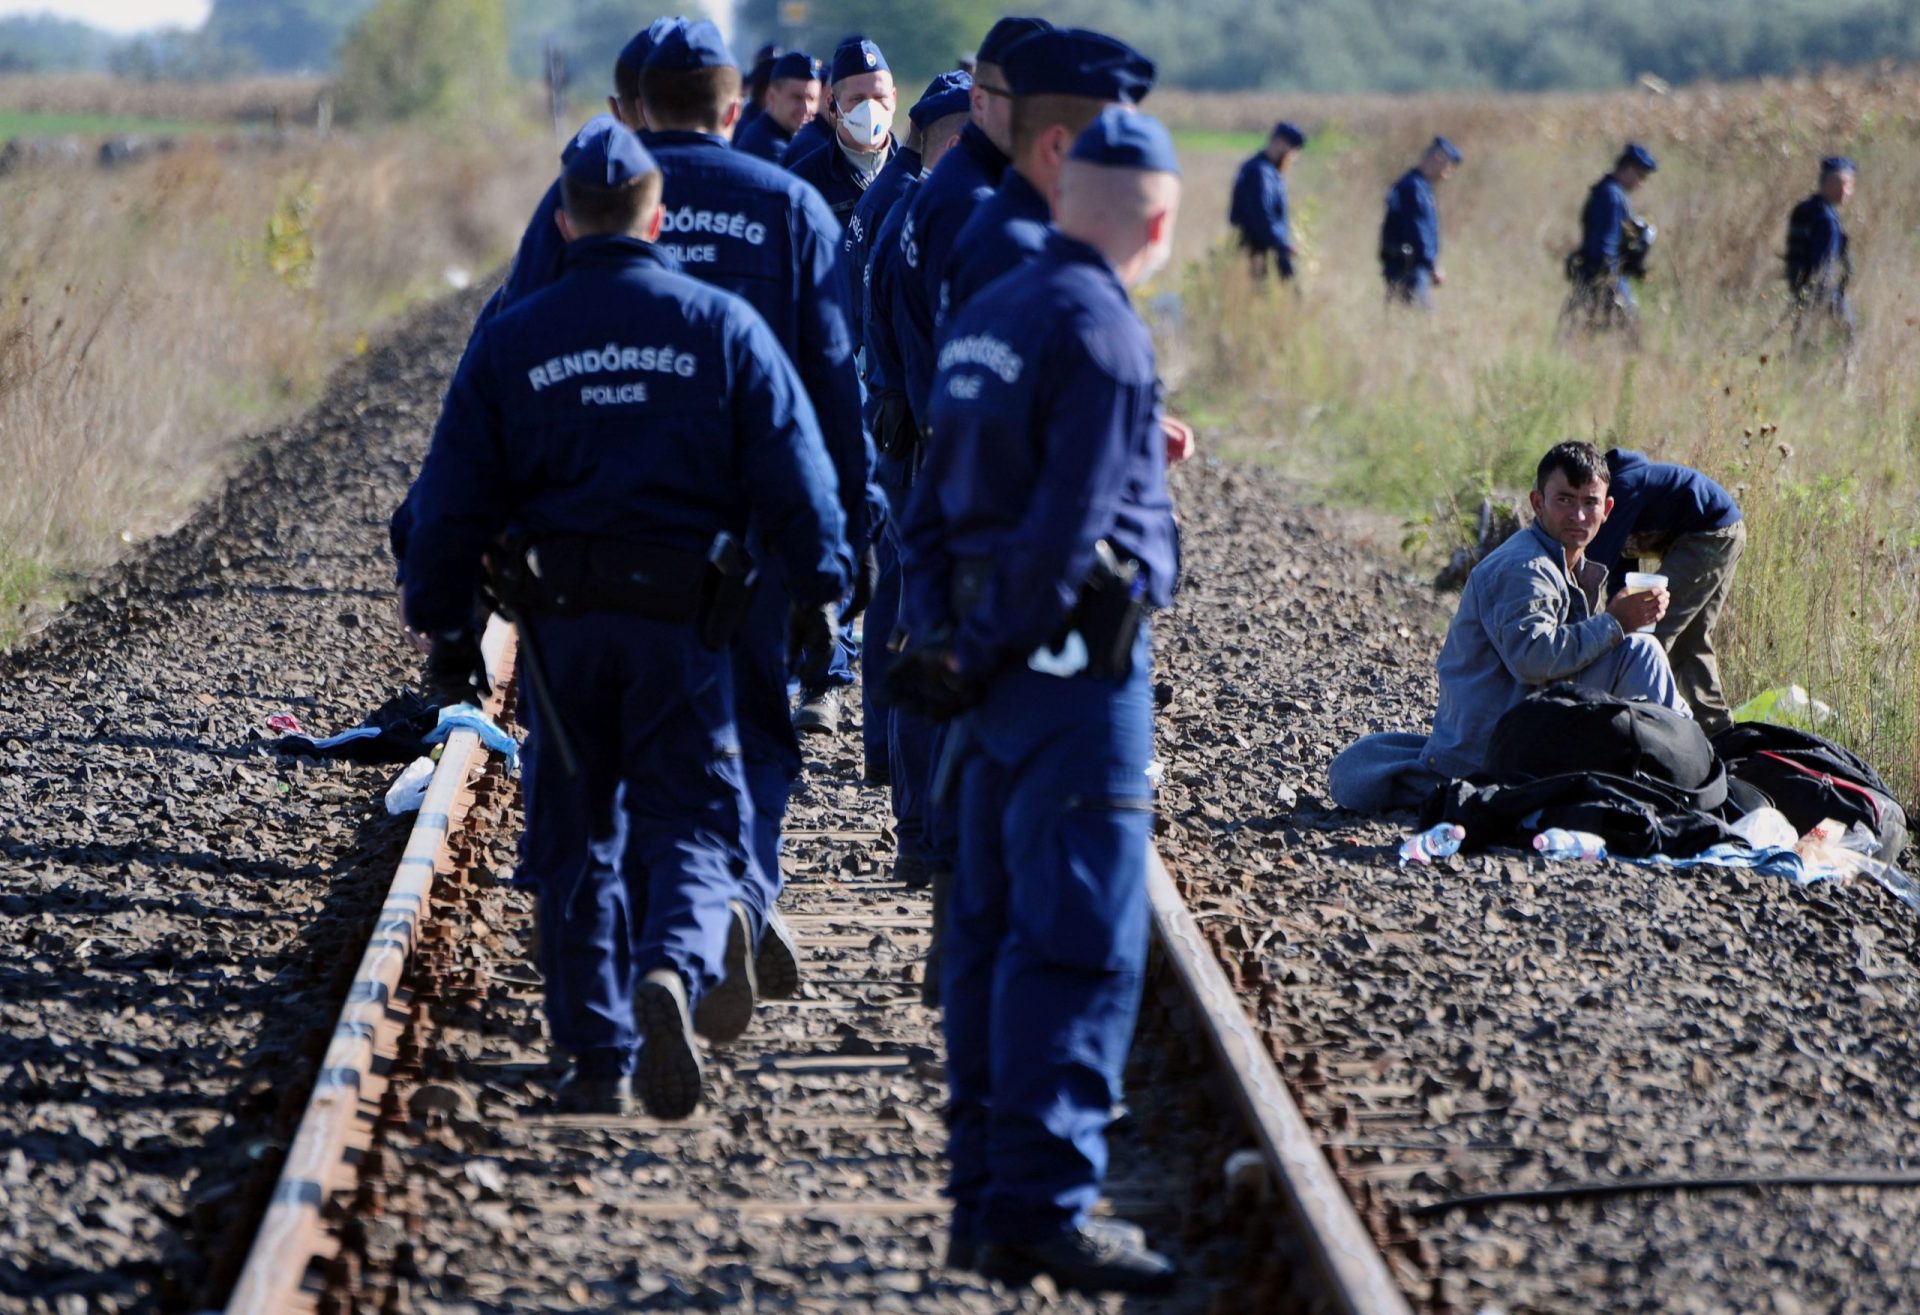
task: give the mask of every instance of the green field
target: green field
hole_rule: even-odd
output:
[[[176,136],[213,131],[223,126],[216,123],[120,116],[0,110],[0,140],[18,137],[24,138],[151,136]]]

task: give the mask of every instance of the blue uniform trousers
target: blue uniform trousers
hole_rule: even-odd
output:
[[[864,757],[868,770],[890,768],[889,721],[892,709],[885,688],[886,667],[891,656],[886,645],[897,626],[901,602],[901,576],[899,552],[891,527],[878,536],[874,546],[879,569],[873,598],[863,618],[865,642],[861,651],[863,724],[862,729]]]
[[[1389,302],[1409,305],[1425,310],[1432,310],[1432,276],[1430,268],[1422,267],[1388,267],[1385,272]]]
[[[779,864],[780,834],[791,792],[802,768],[798,745],[792,726],[786,651],[789,604],[785,591],[763,575],[745,626],[732,645],[738,718],[748,793],[752,802],[748,866],[738,894],[747,910],[756,945],[783,889]]]
[[[942,990],[950,1095],[949,1144],[954,1231],[988,1240],[1026,1240],[1079,1226],[1097,1200],[1108,1157],[1105,1134],[1120,1087],[1141,993],[1148,934],[1146,859],[1152,824],[1150,645],[1144,630],[1135,648],[1133,673],[1124,680],[1048,677],[1022,665],[996,678],[987,697],[958,724],[970,744],[961,793],[960,862],[949,912]]]
[[[633,1072],[641,1040],[631,1012],[632,993],[644,972],[667,965],[680,971],[693,1002],[720,980],[728,920],[727,901],[735,896],[748,859],[741,839],[750,818],[735,721],[729,659],[700,646],[690,626],[600,611],[579,616],[540,616],[530,623],[553,698],[580,770],[568,777],[535,697],[522,701],[530,732],[526,751],[525,810],[518,880],[536,890],[548,1023],[555,1044],[574,1055],[583,1074],[597,1077]]]

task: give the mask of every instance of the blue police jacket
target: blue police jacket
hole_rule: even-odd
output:
[[[893,303],[907,395],[914,415],[925,420],[935,367],[934,338],[938,298],[956,239],[976,206],[994,193],[1010,163],[976,123],[969,122],[916,194],[901,232],[900,245],[904,262]]]
[[[1440,238],[1437,208],[1431,183],[1417,168],[1407,171],[1388,193],[1380,241],[1380,258],[1389,276],[1408,275],[1422,269],[1431,270],[1437,263],[1440,251]]]
[[[1582,216],[1581,266],[1589,277],[1618,277],[1621,265],[1624,227],[1634,218],[1627,193],[1610,174],[1593,185],[1584,206]]]
[[[1790,214],[1787,238],[1786,274],[1789,282],[1797,287],[1810,281],[1830,265],[1838,263],[1844,267],[1848,257],[1848,240],[1836,209],[1816,192],[1798,204]]]
[[[834,141],[825,149],[811,152],[803,159],[789,165],[789,171],[793,176],[810,184],[821,194],[837,221],[844,225],[848,223],[872,181],[877,181],[878,171],[868,184],[862,181],[838,143]],[[895,141],[890,149],[897,154],[898,147]]]
[[[1254,252],[1278,252],[1282,271],[1291,275],[1291,241],[1287,191],[1284,175],[1262,152],[1248,159],[1239,170],[1232,195],[1229,222],[1238,232],[1244,246]]]
[[[641,138],[663,171],[666,215],[659,241],[688,274],[747,299],[765,319],[798,371],[812,403],[840,480],[850,537],[857,550],[869,542],[878,494],[867,491],[872,465],[864,426],[849,312],[851,285],[841,254],[841,230],[814,189],[765,161],[728,148],[719,136],[689,131],[647,132]]]
[[[886,310],[899,302],[898,284],[905,264],[899,241],[913,200],[923,183],[923,177],[911,176],[876,231],[866,274],[865,345],[865,379],[867,391],[867,418],[871,426],[882,398],[890,394],[905,395],[906,385],[897,318]]]
[[[774,117],[763,112],[737,132],[733,145],[734,150],[783,166],[795,136],[788,133]]]
[[[792,169],[814,153],[833,142],[835,135],[833,127],[823,113],[810,120],[794,133],[783,163],[784,168]]]
[[[1057,232],[1019,278],[1000,279],[957,315],[940,355],[930,416],[934,437],[903,526],[907,592],[904,615],[910,633],[952,622],[962,671],[984,676],[1053,639],[1079,596],[1101,538],[1141,566],[1145,600],[1158,607],[1171,602],[1178,566],[1178,540],[1166,483],[1164,440],[1155,417],[1159,395],[1153,342],[1112,269],[1098,250]],[[953,563],[965,557],[991,560],[991,576],[981,605],[965,617],[953,617],[949,597]]]
[[[1613,449],[1606,454],[1612,476],[1609,491],[1615,506],[1586,551],[1586,558],[1614,572],[1629,537],[1637,532],[1682,534],[1724,529],[1742,520],[1743,514],[1731,493],[1705,474],[1685,466],[1653,461],[1637,450]]]
[[[669,269],[646,242],[601,235],[568,244],[561,280],[480,327],[455,375],[412,497],[414,523],[406,549],[405,604],[415,627],[440,632],[468,626],[483,552],[502,534],[603,536],[702,554],[722,529],[744,537],[751,518],[760,552],[796,601],[813,605],[839,597],[848,581],[850,562],[831,464],[802,384],[765,322],[745,301]]]
[[[556,178],[537,205],[517,248],[506,279],[483,307],[478,321],[484,322],[527,296],[548,286],[559,277],[565,240],[558,228],[556,218],[561,208],[561,184]]]
[[[943,291],[937,301],[936,340],[944,335],[944,328],[973,297],[993,281],[1029,262],[1045,247],[1052,221],[1051,204],[1017,169],[1009,167],[996,191],[972,213],[956,238],[948,265]]]
[[[853,334],[856,347],[866,347],[866,290],[874,237],[893,205],[923,168],[921,153],[900,145],[863,194],[844,227],[842,247],[846,270],[854,283],[853,309],[854,313]]]

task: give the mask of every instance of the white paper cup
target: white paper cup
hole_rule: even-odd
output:
[[[1642,572],[1628,572],[1625,576],[1623,592],[1630,594],[1669,589],[1669,579],[1663,574]],[[1653,633],[1655,626],[1650,625],[1640,628],[1639,633]]]

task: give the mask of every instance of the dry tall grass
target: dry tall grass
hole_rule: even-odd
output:
[[[207,488],[243,430],[275,423],[312,398],[326,373],[365,341],[363,335],[422,297],[445,291],[450,267],[481,273],[506,256],[553,169],[552,145],[537,136],[504,142],[415,134],[237,149],[205,141],[121,170],[38,169],[0,179],[0,536],[0,642],[57,597],[74,576],[110,560],[126,543],[167,527]]]
[[[211,83],[140,82],[106,75],[0,75],[0,110],[52,115],[94,115],[107,117],[224,123],[280,122],[313,124],[318,97],[325,84],[321,79],[294,77],[247,78]]]
[[[1299,290],[1254,286],[1223,244],[1225,198],[1237,160],[1215,153],[1189,159],[1183,327],[1167,344],[1185,406],[1233,435],[1229,446],[1283,463],[1341,496],[1405,516],[1413,545],[1449,546],[1484,491],[1524,489],[1539,452],[1565,436],[1636,447],[1704,469],[1739,492],[1753,533],[1721,636],[1734,696],[1797,681],[1839,708],[1838,735],[1869,753],[1910,799],[1920,798],[1920,578],[1920,243],[1920,79],[1885,76],[1599,97],[1162,100],[1160,111],[1197,127],[1262,131],[1283,113],[1318,135],[1295,175],[1294,194],[1307,255]],[[1663,164],[1637,202],[1661,227],[1653,279],[1643,288],[1644,348],[1636,354],[1615,342],[1553,340],[1565,287],[1559,261],[1574,244],[1584,192],[1629,136],[1649,144]],[[1776,326],[1783,308],[1779,268],[1787,209],[1814,188],[1817,158],[1837,151],[1861,160],[1860,192],[1846,216],[1859,272],[1853,289],[1863,328],[1852,373],[1833,349],[1796,354]],[[1451,135],[1468,160],[1440,195],[1448,279],[1432,318],[1385,308],[1374,255],[1383,193],[1435,130]]]

